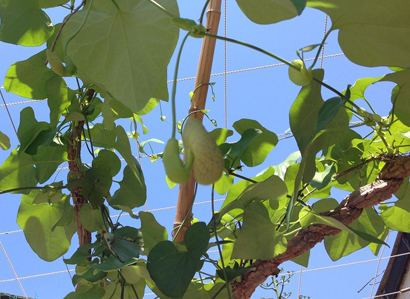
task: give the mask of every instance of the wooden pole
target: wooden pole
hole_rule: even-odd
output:
[[[206,99],[208,91],[208,85],[210,78],[214,54],[216,39],[205,36],[203,39],[199,60],[195,84],[194,88],[195,92],[189,110],[190,113],[197,110],[205,109]],[[195,181],[191,170],[191,176],[188,182],[181,184],[179,190],[174,227],[174,234],[183,222],[185,218],[187,218],[186,223],[180,230],[175,240],[178,241],[182,241],[186,230],[190,225],[191,214],[190,210],[193,200]],[[212,34],[217,35],[221,11],[221,0],[211,0],[208,6],[208,10],[206,16],[206,29]],[[196,118],[202,121],[203,117],[203,113],[195,113],[190,116]]]

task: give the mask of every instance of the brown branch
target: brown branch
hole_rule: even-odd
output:
[[[410,176],[410,156],[399,156],[392,159],[382,159],[387,164],[376,181],[360,188],[349,195],[344,199],[336,209],[323,213],[321,215],[333,217],[346,225],[350,224],[360,216],[364,208],[376,205],[390,198],[400,188],[404,178]],[[340,233],[340,230],[326,225],[316,224],[301,230],[287,245],[287,250],[283,253],[270,260],[259,260],[252,265],[254,270],[250,270],[243,274],[240,281],[232,283],[233,293],[236,299],[245,299],[250,298],[256,288],[270,276],[273,274],[280,264],[301,255],[312,248],[327,236],[332,236]]]
[[[81,139],[82,133],[84,126],[84,121],[80,121],[72,130],[69,138],[68,149],[68,161],[70,174],[70,178],[77,179],[83,175],[83,173],[80,167],[79,163],[81,163]],[[79,214],[81,209],[84,204],[88,202],[86,198],[85,199],[81,193],[81,187],[71,189],[71,195],[73,199],[75,215],[77,230],[79,241],[80,246],[91,242],[91,233],[86,230],[82,225],[79,218]],[[89,89],[85,97],[90,101],[94,94],[94,90]]]

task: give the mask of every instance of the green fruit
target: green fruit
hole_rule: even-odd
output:
[[[66,70],[66,74],[67,76],[71,76],[75,74],[77,70],[76,67],[72,61],[67,55],[65,58]]]
[[[382,120],[380,115],[378,114],[370,114],[370,118],[374,121],[378,123],[380,123]]]
[[[190,117],[186,122],[183,133],[183,139],[186,152],[191,152],[193,156],[194,175],[195,179],[199,184],[208,185],[215,183],[222,175],[224,166],[224,162],[222,154],[214,139],[212,137],[205,129],[200,121],[194,117]]]
[[[186,158],[187,163],[184,164],[181,160],[179,154],[179,147],[178,142],[175,138],[171,138],[167,143],[163,155],[163,161],[165,169],[167,175],[170,180],[176,183],[184,183],[189,180],[190,174],[190,169],[192,165],[192,160],[193,158],[191,154],[186,152],[187,157]]]
[[[290,80],[295,84],[300,86],[304,86],[309,85],[313,78],[312,70],[311,68],[307,69],[305,64],[304,61],[300,60],[295,60],[291,62],[293,63],[292,64],[298,68],[298,70],[294,68],[289,66],[288,72]]]
[[[46,52],[47,59],[53,71],[57,74],[63,77],[67,75],[66,69],[61,60],[56,53],[51,51],[47,49]]]

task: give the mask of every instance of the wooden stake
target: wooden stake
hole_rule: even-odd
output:
[[[208,89],[208,85],[210,78],[214,54],[216,39],[204,36],[200,55],[195,84],[194,88],[195,92],[191,102],[189,112],[205,109],[205,106]],[[186,229],[190,226],[191,214],[192,214],[190,210],[193,200],[195,181],[192,170],[191,171],[191,176],[188,182],[180,185],[177,204],[176,213],[174,224],[174,234],[183,222],[185,218],[187,218],[186,223],[179,232],[175,240],[178,241],[183,241]],[[216,35],[218,30],[219,23],[221,12],[221,0],[211,0],[208,7],[205,27],[210,33]],[[190,116],[196,118],[202,121],[203,117],[203,113],[195,113]]]

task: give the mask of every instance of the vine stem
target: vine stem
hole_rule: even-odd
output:
[[[185,36],[182,42],[178,53],[175,70],[174,73],[173,83],[172,92],[171,102],[172,108],[172,136],[171,138],[175,139],[177,122],[176,117],[176,96],[177,78],[182,51],[185,43],[190,33],[188,32]]]
[[[300,71],[298,67],[294,65],[290,62],[270,52],[263,49],[247,43],[233,39],[216,35],[207,33],[203,33],[204,36],[206,36],[230,42],[250,48],[271,57],[293,68],[298,71]],[[349,99],[344,95],[329,85],[318,79],[314,77],[313,78],[313,79],[324,87],[330,90],[339,96],[347,102],[356,108],[361,108]]]

